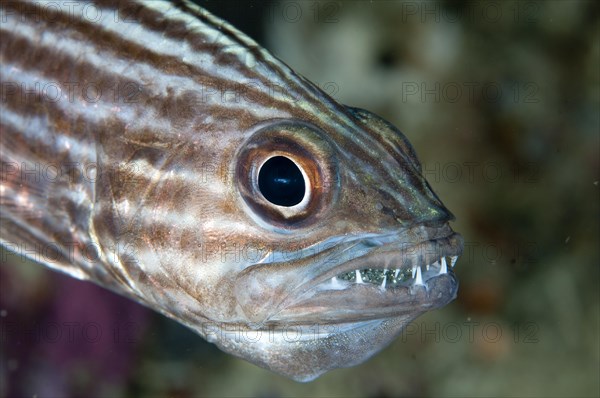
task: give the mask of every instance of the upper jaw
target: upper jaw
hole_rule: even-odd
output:
[[[414,228],[393,240],[382,244],[374,248],[363,255],[352,257],[352,253],[344,257],[344,252],[333,261],[328,262],[331,266],[327,271],[317,275],[311,283],[321,290],[342,290],[349,284],[359,284],[363,283],[378,284],[382,290],[400,285],[405,286],[426,285],[427,280],[440,274],[447,273],[449,269],[453,268],[463,249],[463,240],[461,236],[453,231],[446,224],[438,228]],[[384,284],[382,276],[384,272],[387,277]]]

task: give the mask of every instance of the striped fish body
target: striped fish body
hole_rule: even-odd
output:
[[[226,351],[300,381],[308,381],[331,369],[359,364],[394,340],[405,324],[423,312],[445,305],[456,296],[457,282],[451,267],[462,249],[462,238],[447,226],[452,217],[425,181],[412,147],[398,130],[370,112],[340,105],[237,30],[198,7],[186,2],[105,0],[58,6],[56,2],[32,1],[2,2],[0,19],[1,138],[0,147],[1,243],[10,251],[77,278],[89,280],[142,303],[190,327]],[[302,192],[292,204],[283,188]]]

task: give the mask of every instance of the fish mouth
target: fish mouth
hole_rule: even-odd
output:
[[[328,270],[311,281],[312,286],[302,293],[283,302],[282,311],[270,318],[274,321],[284,320],[295,323],[310,323],[314,321],[332,323],[358,322],[373,319],[381,319],[420,313],[444,306],[455,298],[458,288],[458,282],[453,269],[463,249],[463,239],[459,234],[452,232],[445,236],[438,237],[412,245],[400,245],[393,243],[383,245],[367,254],[342,263]]]
[[[308,325],[318,323],[343,324],[417,314],[445,305],[456,297],[458,282],[453,269],[463,249],[463,239],[446,224],[434,226],[421,225],[392,234],[359,237],[340,242],[331,249],[319,253],[320,258],[308,257],[284,264],[263,264],[254,269],[249,269],[238,281],[238,300],[247,317],[256,323],[277,327],[281,325]]]
[[[349,284],[354,283],[360,284],[365,283],[371,283],[379,286],[381,290],[402,286],[426,286],[426,284],[431,278],[448,273],[448,263],[453,268],[459,256],[443,256],[431,264],[425,265],[425,270],[422,270],[422,266],[417,265],[413,265],[409,267],[401,266],[389,270],[385,268],[370,268],[351,271],[339,276],[335,276],[330,279],[328,288],[334,290],[342,290],[348,287]]]

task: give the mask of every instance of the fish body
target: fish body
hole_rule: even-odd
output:
[[[0,241],[10,251],[77,278],[89,280],[128,297],[186,325],[227,352],[294,379],[307,382],[329,370],[359,364],[389,344],[411,319],[454,300],[458,286],[452,267],[462,250],[462,239],[448,224],[453,218],[424,179],[417,156],[405,136],[392,125],[370,112],[341,105],[236,29],[189,2],[147,1],[92,1],[65,8],[37,1],[2,2],[0,29],[1,129]]]

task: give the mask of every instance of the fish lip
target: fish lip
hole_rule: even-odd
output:
[[[308,324],[316,322],[331,324],[361,322],[371,319],[385,319],[407,314],[417,314],[446,305],[456,297],[458,286],[458,281],[451,265],[447,264],[447,274],[423,274],[423,285],[406,285],[391,286],[384,289],[373,283],[351,283],[347,288],[341,289],[328,288],[327,285],[332,278],[348,272],[368,268],[386,268],[381,266],[387,259],[391,264],[394,260],[408,262],[417,262],[417,266],[424,266],[433,262],[441,257],[459,257],[462,253],[464,244],[462,236],[448,228],[439,229],[448,232],[411,245],[400,245],[396,243],[388,243],[362,256],[350,259],[330,268],[306,283],[284,301],[277,313],[271,316],[270,320],[277,323],[281,321]]]

